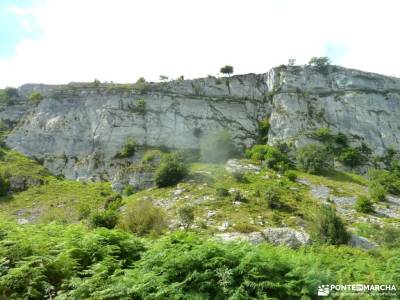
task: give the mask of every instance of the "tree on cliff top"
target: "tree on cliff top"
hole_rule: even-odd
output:
[[[309,62],[309,65],[315,66],[319,68],[321,68],[327,66],[331,63],[331,61],[329,57],[312,57]]]
[[[230,76],[234,71],[233,66],[227,65],[226,65],[220,69],[220,72],[223,74],[227,74],[230,78]]]

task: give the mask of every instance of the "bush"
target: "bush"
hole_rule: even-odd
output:
[[[200,156],[202,161],[212,163],[223,163],[235,154],[235,148],[232,141],[231,136],[228,131],[221,131],[210,135],[202,139],[200,143]]]
[[[360,151],[356,148],[349,148],[349,147],[342,150],[339,156],[339,159],[343,164],[352,168],[361,164],[365,161],[365,158]]]
[[[325,147],[315,144],[310,144],[298,149],[296,157],[297,157],[297,163],[299,168],[309,173],[315,174],[319,174],[325,171],[332,169],[333,164],[333,160],[331,156]]]
[[[232,201],[237,202],[241,202],[246,203],[248,201],[246,197],[239,191],[234,191],[232,195]]]
[[[330,64],[330,60],[329,57],[312,57],[309,62],[309,65],[315,66],[319,68],[323,68],[329,65]]]
[[[249,233],[258,231],[258,230],[257,226],[247,223],[239,223],[234,225],[233,226],[233,230],[237,231],[235,232],[245,233]]]
[[[120,225],[122,228],[138,235],[153,234],[161,234],[166,228],[166,217],[164,211],[160,208],[154,205],[151,201],[142,199],[134,202],[127,205],[122,218]]]
[[[180,160],[176,154],[168,154],[163,156],[159,165],[156,170],[154,177],[154,181],[158,187],[164,187],[171,186],[176,184],[186,177],[188,173],[188,169],[186,165]]]
[[[4,175],[2,176],[0,176],[0,196],[5,196],[10,190],[10,184],[9,180],[4,177]]]
[[[369,187],[369,191],[370,197],[373,201],[378,202],[382,202],[386,200],[387,191],[386,190],[381,184],[374,184]]]
[[[187,229],[193,224],[194,220],[194,207],[192,206],[187,205],[178,209],[178,216],[181,223],[183,225],[185,229]]]
[[[388,225],[384,225],[383,229],[379,229],[377,236],[377,239],[378,243],[384,245],[389,248],[396,248],[400,247],[400,228]]]
[[[384,187],[387,192],[396,195],[400,195],[400,175],[395,172],[390,172],[386,170],[369,170],[368,175],[368,177],[370,181],[370,185],[380,185]]]
[[[371,213],[374,211],[373,206],[373,202],[366,196],[360,195],[362,196],[358,196],[356,201],[355,208],[357,212],[364,213]]]
[[[243,171],[241,171],[237,170],[233,172],[232,175],[237,182],[241,182],[242,183],[247,182],[246,175],[247,174]]]
[[[119,150],[115,156],[115,158],[120,158],[118,159],[127,158],[132,156],[135,154],[137,147],[137,142],[133,139],[127,139],[122,147],[120,151]]]
[[[35,105],[39,104],[43,99],[43,97],[41,93],[36,91],[34,92],[32,92],[28,98],[29,102]]]
[[[114,228],[117,224],[118,220],[118,213],[114,210],[109,209],[102,211],[98,211],[91,214],[89,218],[89,222],[90,226],[94,228],[97,227],[102,227],[110,229]]]
[[[216,190],[216,195],[219,197],[225,197],[229,195],[229,191],[225,188],[223,187],[218,187]]]
[[[284,174],[289,180],[294,182],[295,180],[296,182],[297,176],[296,172],[292,170],[289,170],[284,173]]]
[[[116,194],[111,196],[110,196],[106,198],[104,206],[104,209],[108,209],[115,210],[119,209],[122,205],[122,198],[120,195]]]
[[[281,193],[278,187],[274,186],[267,186],[266,190],[264,193],[264,198],[266,202],[268,207],[272,209],[278,209],[282,207],[281,198]]]
[[[312,230],[311,228],[313,238],[316,242],[330,244],[334,245],[345,244],[349,241],[350,235],[347,231],[341,219],[337,216],[334,208],[330,205],[324,205],[321,209],[319,213],[313,221]]]
[[[331,132],[329,128],[322,127],[317,129],[313,132],[312,133],[312,137],[315,139],[324,143],[327,143],[332,142],[333,138],[334,140],[334,136]]]
[[[248,158],[255,160],[264,161],[268,167],[279,171],[287,169],[289,165],[289,160],[286,154],[281,152],[278,148],[268,145],[256,145],[251,148],[246,150],[245,155]]]
[[[131,185],[130,186],[129,184],[125,186],[123,190],[123,194],[126,196],[129,196],[135,193],[135,187]]]
[[[260,141],[261,143],[265,143],[267,142],[268,134],[270,127],[270,123],[268,119],[264,119],[259,122],[259,135]]]
[[[160,161],[162,156],[162,152],[161,151],[156,149],[152,149],[145,152],[141,160],[144,163],[155,162]]]

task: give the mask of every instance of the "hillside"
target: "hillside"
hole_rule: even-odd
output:
[[[332,66],[321,69],[309,66],[280,66],[267,73],[153,83],[140,80],[134,84],[82,83],[55,86],[30,84],[0,92],[1,103],[0,205],[0,299],[316,299],[318,286],[328,284],[374,284],[395,285],[399,290],[400,203],[400,79]],[[398,292],[391,290],[384,295],[379,291],[352,294],[353,299],[396,299]]]

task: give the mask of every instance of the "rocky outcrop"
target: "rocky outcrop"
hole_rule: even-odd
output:
[[[308,234],[302,231],[298,231],[291,228],[286,227],[278,228],[271,227],[263,230],[259,232],[243,233],[233,232],[222,233],[217,235],[216,237],[221,240],[227,242],[240,240],[249,242],[253,244],[259,244],[263,242],[267,242],[276,245],[281,245],[286,246],[292,248],[297,248],[303,245],[306,245],[312,243]]]
[[[353,145],[365,144],[376,154],[383,154],[387,147],[400,147],[400,79],[332,66],[322,70],[308,66],[276,67],[265,74],[257,75],[253,74],[234,76],[229,79],[212,77],[193,80],[179,80],[163,83],[147,83],[143,85],[89,84],[71,84],[60,86],[38,85],[25,85],[19,88],[19,99],[12,104],[1,106],[0,118],[14,128],[6,141],[8,146],[29,156],[43,160],[45,166],[54,173],[77,179],[112,180],[121,169],[139,160],[139,153],[120,161],[114,158],[127,139],[135,139],[142,147],[198,148],[200,138],[221,129],[229,130],[237,147],[248,146],[259,139],[259,122],[266,118],[270,120],[268,143],[285,142],[290,145],[298,146],[308,141],[307,133],[319,127],[329,127],[334,132],[342,132],[348,136]],[[30,104],[27,99],[33,91],[38,91],[45,97],[38,105]]]

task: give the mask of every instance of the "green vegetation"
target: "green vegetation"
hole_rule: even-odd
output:
[[[373,186],[380,186],[384,188],[387,192],[396,195],[400,195],[400,174],[396,172],[392,172],[385,170],[371,170],[368,172],[368,176],[370,180],[370,184]]]
[[[228,131],[219,131],[208,136],[202,139],[200,145],[200,154],[201,160],[205,162],[216,163],[223,163],[229,158],[235,155],[236,151],[232,141],[231,136]]]
[[[128,158],[134,155],[136,151],[138,146],[136,141],[133,139],[127,139],[121,149],[116,153],[115,158],[119,158],[120,159],[124,158]]]
[[[281,152],[278,148],[268,145],[256,145],[251,148],[246,150],[245,155],[246,157],[255,161],[261,161],[265,163],[267,167],[276,170],[283,171],[289,168],[289,160],[286,154]]]
[[[320,71],[326,70],[326,67],[330,65],[331,62],[329,58],[327,57],[312,57],[309,62],[309,65],[314,66],[318,68],[318,70],[322,70]]]
[[[140,77],[133,86],[134,90],[139,94],[144,94],[146,93],[148,89],[148,85],[145,79],[146,78]]]
[[[328,205],[324,205],[318,213],[313,224],[312,233],[313,237],[316,242],[329,244],[334,245],[346,244],[349,240],[350,236],[345,227],[342,221],[336,214],[335,210],[332,206]]]
[[[7,88],[0,90],[0,103],[4,104],[9,105],[13,103],[14,98],[18,96],[18,90],[14,88],[10,87],[7,87]]]
[[[369,190],[370,198],[375,202],[381,202],[386,200],[387,192],[385,188],[380,184],[372,184],[371,186],[370,184]]]
[[[367,196],[361,195],[359,196],[358,196],[356,201],[355,208],[357,212],[364,213],[368,214],[374,212],[373,203]]]
[[[118,214],[115,210],[111,209],[101,211],[97,211],[91,214],[89,220],[89,224],[93,227],[104,227],[110,229],[114,228],[117,224],[118,220]]]
[[[193,224],[195,216],[194,213],[194,207],[192,206],[187,205],[182,207],[178,210],[178,214],[179,220],[184,227],[186,229],[187,229]]]
[[[298,149],[297,154],[297,162],[299,169],[303,170],[312,174],[320,174],[327,171],[331,170],[333,166],[333,160],[331,156],[324,146],[322,146],[315,144],[309,144]]]
[[[130,196],[130,195],[134,194],[135,190],[135,187],[131,185],[130,186],[129,184],[125,186],[123,190],[123,194],[126,196]]]
[[[229,76],[234,72],[233,66],[227,65],[226,65],[220,69],[220,72],[223,74],[225,74]]]
[[[31,104],[36,105],[40,103],[44,98],[40,92],[36,91],[32,92],[28,98],[28,99]]]
[[[341,152],[339,156],[339,160],[345,165],[353,168],[361,164],[365,161],[365,159],[363,155],[359,149],[355,148],[346,148],[341,151]]]
[[[120,223],[119,226],[125,230],[134,233],[138,235],[152,234],[157,235],[161,234],[166,228],[166,219],[165,212],[160,208],[156,206],[149,200],[140,200],[127,204]]]
[[[265,298],[286,299],[314,299],[319,285],[329,282],[346,284],[359,282],[399,284],[398,272],[400,265],[398,258],[400,254],[398,249],[382,252],[367,252],[349,247],[317,246],[296,250],[268,245],[254,246],[243,243],[221,243],[203,238],[193,233],[177,233],[168,235],[156,241],[139,239],[123,231],[101,228],[90,230],[81,225],[71,225],[65,226],[54,224],[42,226],[19,226],[9,223],[2,223],[0,229],[2,233],[0,248],[2,255],[0,284],[1,296],[5,299],[98,299],[261,299]],[[380,296],[372,294],[371,299]]]
[[[268,133],[270,128],[270,124],[269,119],[264,119],[259,122],[259,142],[262,143],[266,143],[268,138]]]
[[[156,170],[154,177],[154,181],[158,187],[164,187],[171,186],[176,184],[187,176],[188,172],[187,166],[181,161],[177,155],[172,153],[173,154],[167,154],[163,156],[159,165]]]
[[[275,186],[272,185],[267,187],[264,193],[264,197],[268,207],[272,209],[277,209],[281,208],[282,205],[281,200],[281,193],[279,188]]]

